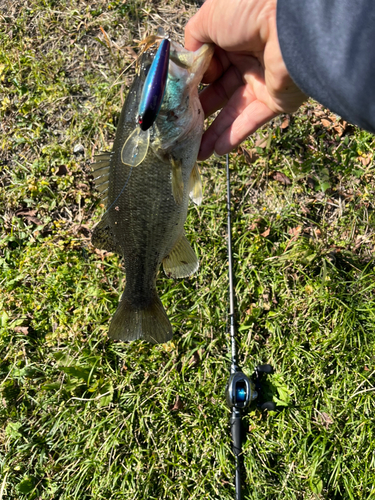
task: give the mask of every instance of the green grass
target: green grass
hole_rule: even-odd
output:
[[[173,342],[155,347],[142,342],[122,344],[107,339],[108,326],[124,284],[122,264],[116,256],[96,250],[90,244],[91,229],[104,211],[90,175],[90,161],[97,150],[111,148],[123,96],[132,76],[132,48],[145,32],[152,33],[159,21],[179,35],[196,6],[179,0],[153,2],[29,0],[0,7],[0,107],[2,131],[0,139],[0,499],[190,499],[232,499],[234,470],[224,393],[229,371],[229,341],[226,329],[228,301],[225,174],[223,162],[213,159],[201,165],[205,191],[203,206],[190,208],[185,230],[200,258],[200,271],[189,279],[174,281],[159,273],[158,289],[175,331]],[[252,407],[243,419],[249,432],[244,448],[247,499],[375,499],[374,376],[375,372],[374,191],[373,136],[348,125],[342,130],[332,114],[310,101],[286,124],[284,116],[273,121],[231,156],[233,207],[233,236],[239,327],[240,364],[249,376],[258,363],[270,362],[276,369],[266,385],[266,394],[278,404],[278,411],[262,414]],[[84,155],[72,154],[76,144],[83,144]]]

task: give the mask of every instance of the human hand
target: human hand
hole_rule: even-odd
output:
[[[185,29],[185,47],[190,51],[196,50],[204,43],[216,43],[215,53],[202,82],[211,84],[199,95],[206,116],[209,116],[222,107],[221,111],[203,136],[198,159],[203,160],[209,157],[214,151],[220,155],[228,153],[262,125],[279,114],[294,112],[302,103],[306,97],[293,82],[284,63],[278,41],[276,23],[276,0],[206,0],[200,10],[190,20]]]

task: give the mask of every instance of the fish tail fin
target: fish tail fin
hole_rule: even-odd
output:
[[[171,325],[163,306],[155,290],[150,302],[145,307],[135,307],[132,303],[126,296],[126,290],[125,290],[117,309],[112,319],[109,330],[109,336],[113,339],[125,341],[144,340],[154,344],[167,342],[172,338],[173,334]]]

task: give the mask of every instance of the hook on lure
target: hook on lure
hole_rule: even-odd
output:
[[[164,98],[168,75],[168,70],[170,50],[170,40],[165,38],[161,42],[146,77],[143,87],[137,114],[137,127],[129,137],[122,148],[121,157],[123,163],[130,166],[134,167],[140,164],[144,159],[147,153],[150,141],[150,134],[149,130],[154,123],[159,113]]]

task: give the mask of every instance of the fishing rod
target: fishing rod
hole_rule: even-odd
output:
[[[229,310],[228,321],[231,349],[231,357],[230,376],[226,388],[226,400],[227,404],[232,411],[230,422],[230,428],[232,439],[232,448],[235,459],[235,482],[236,500],[242,500],[241,470],[243,466],[242,445],[245,439],[245,430],[242,424],[242,412],[247,407],[256,399],[261,396],[262,388],[261,380],[264,374],[269,374],[273,373],[273,368],[270,364],[259,365],[255,367],[253,380],[248,378],[241,370],[238,363],[237,343],[236,342],[237,330],[235,314],[235,299],[232,246],[230,173],[229,166],[229,154],[226,154],[227,195],[227,234],[229,289]],[[274,402],[259,402],[258,405],[262,410],[276,410]]]

